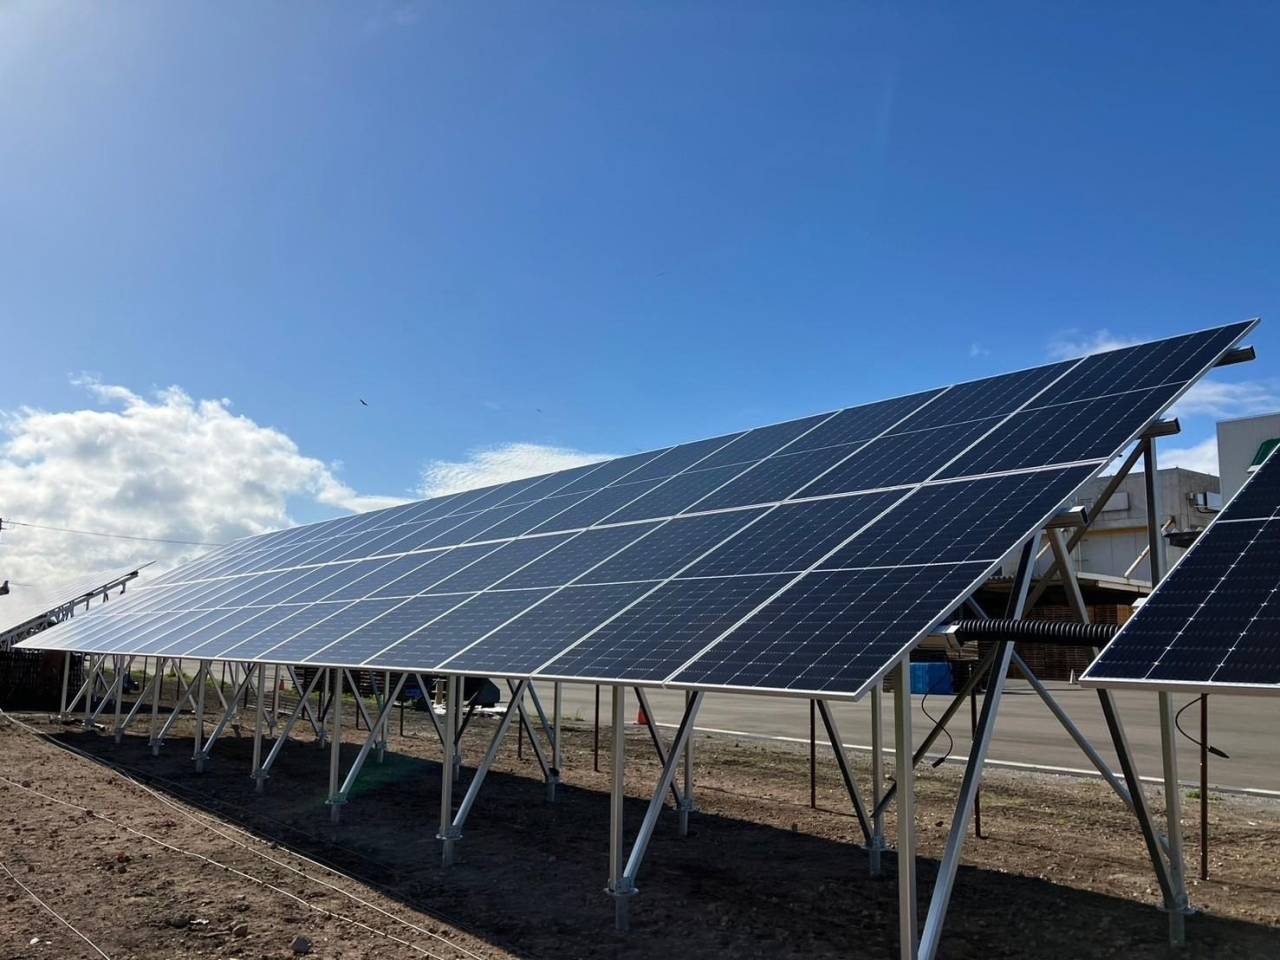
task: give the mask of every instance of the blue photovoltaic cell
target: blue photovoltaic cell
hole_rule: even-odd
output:
[[[792,579],[789,575],[728,577],[669,581],[549,664],[538,675],[580,679],[610,678],[641,682],[662,680]]]
[[[578,579],[582,583],[665,579],[676,574],[684,567],[762,514],[764,509],[755,509],[671,519],[646,537],[637,540],[625,549]]]
[[[615,523],[672,516],[688,510],[698,510],[699,501],[746,469],[746,465],[731,465],[712,469],[695,471],[671,478],[638,499],[609,515],[606,522]]]
[[[903,652],[921,632],[940,619],[988,567],[982,563],[887,569],[810,573],[674,677],[676,683],[767,689],[857,692]]]
[[[632,583],[568,587],[559,591],[442,665],[450,669],[483,675],[504,674],[527,674],[602,623],[620,609],[654,587],[651,583],[639,584]]]
[[[939,614],[959,602],[975,570],[992,568],[1250,328],[1243,324],[765,427],[238,541],[137,588],[96,616],[103,625],[68,623],[23,646],[111,647],[112,652],[226,659],[306,658],[317,664],[434,670],[457,654],[458,669],[519,674],[563,654],[559,670],[618,671],[626,679],[681,682],[658,674],[682,657],[696,657],[679,676],[734,676],[734,682],[858,695],[868,664],[881,672]],[[1221,663],[1222,676],[1244,675],[1265,655],[1256,627],[1249,627]],[[1217,648],[1196,638],[1160,661],[1159,670],[1187,673]],[[1260,534],[1239,552],[1265,572],[1270,542]],[[1261,611],[1249,623],[1270,622],[1256,582],[1243,595]],[[1212,624],[1219,634],[1240,624],[1224,615]]]
[[[1005,415],[1014,411],[1029,401],[1073,365],[1077,361],[1065,361],[1025,371],[959,384],[947,390],[901,424],[896,431],[903,432]]]
[[[575,534],[563,533],[512,541],[500,546],[477,561],[434,585],[431,592],[472,592],[484,589],[494,584],[562,544]]]
[[[193,658],[210,657],[218,655],[232,642],[226,638],[232,631],[239,630],[251,621],[255,621],[255,630],[264,628],[279,617],[265,616],[264,607],[245,607],[228,612],[226,616],[209,624],[199,631],[199,635],[189,633],[183,640],[183,650]],[[273,612],[284,608],[274,608]]]
[[[828,418],[832,414],[821,414],[793,421],[757,428],[744,434],[699,462],[696,467],[700,470],[735,464],[746,464],[773,454]]]
[[[1105,685],[1109,680],[1207,689],[1231,688],[1280,690],[1280,517],[1280,457],[1273,454],[1193,545],[1086,672],[1085,679]]]
[[[335,609],[331,616],[318,622],[264,655],[279,657],[282,662],[299,662],[320,653],[327,647],[354,630],[385,613],[401,601],[390,599],[366,599]]]
[[[461,602],[448,612],[407,636],[400,642],[366,661],[365,665],[377,668],[396,668],[431,669],[517,615],[549,594],[549,590],[492,591],[467,597],[457,597]]]
[[[1059,407],[1046,407],[1015,414],[942,473],[944,477],[967,476],[1058,463],[1110,459],[1116,450],[1158,416],[1177,392],[1179,384],[1133,393],[1076,402]]]
[[[498,583],[503,588],[554,587],[569,583],[612,555],[657,528],[657,522],[587,530]]]
[[[931,390],[904,397],[896,398],[847,409],[835,415],[821,425],[799,439],[788,448],[789,453],[867,440],[887,430],[941,392],[941,390]]]
[[[454,547],[450,550],[419,555],[428,563],[375,591],[371,595],[378,597],[407,597],[431,590],[437,584],[458,572],[479,561],[495,550],[500,548],[499,544]]]
[[[906,491],[893,491],[779,505],[726,542],[681,574],[688,577],[804,571],[820,560],[886,509],[904,496]]]
[[[700,511],[774,502],[786,499],[823,472],[860,448],[857,444],[849,444],[800,453],[781,455],[764,460],[752,467],[717,491],[697,503],[696,509]]]
[[[310,605],[281,607],[277,609],[289,609],[291,613],[283,619],[276,620],[261,628],[256,618],[226,634],[227,645],[218,656],[248,660],[256,659],[274,647],[332,615],[344,607],[345,603],[315,603]]]
[[[436,555],[420,553],[406,555],[389,560],[381,559],[372,562],[372,569],[362,571],[363,575],[333,592],[329,599],[342,600],[357,599],[374,595],[378,591],[408,575],[434,560]]]
[[[626,456],[605,462],[596,469],[587,473],[557,490],[557,494],[569,494],[581,491],[590,491],[599,489],[609,484],[622,480],[648,462],[659,456],[669,448]]]
[[[997,562],[1036,525],[1053,514],[1093,472],[1088,466],[927,485],[900,503],[821,564],[824,569],[972,561]]]
[[[529,531],[535,533],[580,529],[591,526],[602,521],[623,506],[642,496],[662,481],[655,478],[637,483],[626,483],[602,489]]]
[[[1145,389],[1168,383],[1185,383],[1197,377],[1251,326],[1251,321],[1090,356],[1037,399],[1037,405],[1055,404],[1127,391]]]
[[[500,539],[510,537],[517,537],[527,533],[581,501],[592,495],[591,492],[582,491],[571,495],[556,495],[526,506],[520,511],[486,531],[486,537],[490,539]]]
[[[691,468],[700,467],[703,459],[716,452],[742,434],[730,434],[723,436],[679,445],[668,450],[625,477],[625,482],[636,482],[644,480],[666,478]]]
[[[310,659],[315,662],[343,665],[360,664],[402,640],[468,599],[470,595],[446,594],[433,594],[404,599],[377,618],[358,627],[332,646]]]
[[[801,498],[918,483],[927,479],[1000,421],[994,418],[962,423],[909,433],[885,436],[871,442],[795,495]]]

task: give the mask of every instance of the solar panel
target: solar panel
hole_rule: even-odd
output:
[[[1245,323],[883,401],[239,541],[167,574],[113,607],[104,624],[71,624],[40,636],[40,646],[88,651],[518,676],[538,676],[859,696],[998,564],[1252,328]]]
[[[1197,540],[1081,678],[1093,685],[1236,692],[1280,692],[1280,457],[1273,453]]]

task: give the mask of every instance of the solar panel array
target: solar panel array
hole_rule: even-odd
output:
[[[1097,684],[1280,693],[1280,457],[1275,453],[1258,469],[1086,672],[1084,679]]]
[[[90,652],[662,684],[859,696],[1023,540],[1252,328],[1241,324],[924,392],[531,478],[242,540],[163,576],[94,624],[74,624],[40,636],[41,645]]]

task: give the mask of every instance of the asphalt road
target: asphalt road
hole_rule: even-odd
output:
[[[1280,792],[1280,698],[1215,696],[1209,698],[1210,742],[1229,753],[1230,760],[1209,757],[1211,785]],[[1023,681],[1009,681],[989,755],[990,760],[1062,768],[1092,768],[1087,759],[1032,688]],[[809,741],[809,702],[775,697],[708,693],[695,723],[697,730],[792,738]],[[1142,776],[1161,776],[1159,718],[1155,693],[1117,691],[1120,714]],[[1067,713],[1113,767],[1118,769],[1096,692],[1064,683],[1046,684]],[[869,696],[861,702],[832,704],[839,734],[846,746],[867,747],[871,741]],[[564,685],[564,715],[591,721],[596,707],[593,686]],[[659,724],[678,724],[683,708],[683,692],[649,689],[650,704]],[[1179,776],[1183,781],[1199,781],[1199,749],[1178,736]],[[953,755],[968,755],[969,711],[965,706],[949,724],[955,740]],[[913,696],[913,734],[918,744],[932,726],[922,710],[921,696]],[[885,747],[892,747],[892,694],[882,698]],[[1195,705],[1182,714],[1182,728],[1198,738],[1200,709]],[[924,705],[934,717],[940,715],[950,698],[937,694]],[[610,689],[601,687],[601,723],[610,723]],[[550,710],[551,683],[539,683],[539,693]],[[627,718],[636,718],[635,693],[628,691]],[[936,742],[932,756],[946,748],[945,735]],[[1194,698],[1179,694],[1174,701],[1177,708]],[[818,739],[827,742],[819,719]],[[830,762],[826,751],[819,762]]]

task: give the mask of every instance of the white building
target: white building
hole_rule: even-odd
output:
[[[1280,412],[1219,422],[1217,426],[1218,454],[1223,499],[1228,500],[1243,485],[1248,474],[1248,469],[1257,456],[1261,446],[1268,441],[1280,438]]]

